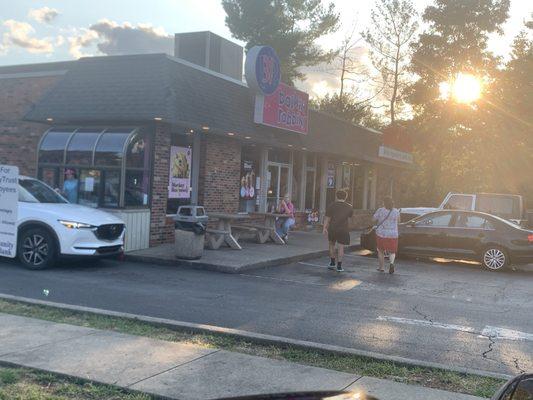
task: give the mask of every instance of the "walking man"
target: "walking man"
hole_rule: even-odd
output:
[[[343,189],[336,192],[336,201],[329,205],[326,211],[323,233],[327,235],[329,243],[329,248],[330,262],[328,269],[340,272],[344,271],[342,267],[342,263],[344,254],[344,246],[350,244],[349,220],[353,215],[353,206],[346,202],[347,194]]]

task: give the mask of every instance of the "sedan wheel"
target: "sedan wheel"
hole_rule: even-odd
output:
[[[508,262],[508,257],[505,251],[498,247],[491,247],[486,249],[483,253],[482,259],[482,263],[484,267],[490,270],[495,271],[503,269],[507,266]]]
[[[37,228],[24,231],[18,241],[18,253],[19,259],[26,268],[33,269],[44,269],[51,265],[55,260],[55,255],[56,251],[54,242],[50,234],[44,229]]]

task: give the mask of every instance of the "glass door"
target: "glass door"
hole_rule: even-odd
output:
[[[267,170],[267,211],[272,212],[276,210],[281,200],[286,194],[290,194],[290,168],[286,165],[275,163],[269,163]]]

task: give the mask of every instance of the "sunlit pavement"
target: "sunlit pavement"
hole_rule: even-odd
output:
[[[169,267],[107,261],[96,264],[86,263],[65,264],[52,270],[36,272],[27,271],[10,262],[0,264],[0,292],[8,294],[139,314],[221,326],[291,338],[355,348],[390,355],[494,372],[513,373],[533,369],[533,265],[514,271],[491,273],[472,263],[418,261],[414,259],[399,259],[394,276],[376,271],[376,258],[353,253],[346,256],[344,274],[326,270],[327,259],[323,258],[234,275]]]

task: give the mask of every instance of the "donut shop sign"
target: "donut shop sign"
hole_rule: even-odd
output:
[[[254,116],[254,122],[260,124],[304,134],[308,133],[308,105],[309,97],[307,93],[298,90],[281,82],[280,63],[275,51],[270,46],[255,46],[248,51],[245,63],[245,75],[248,85],[256,94]]]

